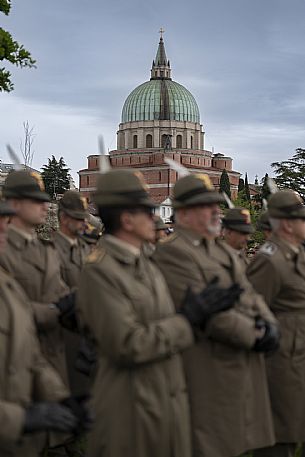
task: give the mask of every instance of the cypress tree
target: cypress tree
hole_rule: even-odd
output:
[[[220,179],[220,187],[219,191],[221,192],[225,192],[228,196],[230,198],[231,198],[231,194],[230,183],[229,177],[227,172],[224,168]]]
[[[244,190],[245,192],[245,196],[248,201],[250,201],[250,191],[248,181],[248,177],[246,172],[245,179],[245,186]]]
[[[238,192],[242,192],[244,190],[245,186],[244,180],[241,178],[239,178],[238,188]]]

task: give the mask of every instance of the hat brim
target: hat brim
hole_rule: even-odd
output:
[[[303,208],[290,212],[282,212],[284,211],[276,208],[270,208],[268,209],[270,218],[281,219],[305,219],[305,205]]]
[[[19,196],[18,198],[16,195],[16,198],[23,199],[29,199],[38,201],[43,202],[50,202],[51,200],[50,195],[44,192],[39,193],[37,192],[27,192],[29,193],[24,193],[24,194]]]
[[[226,225],[224,221],[223,224],[224,228],[238,232],[245,234],[251,234],[255,232],[255,230],[253,226],[251,225],[244,225],[240,224],[238,225],[230,224]]]
[[[127,197],[122,196],[118,196],[110,195],[112,196],[107,196],[95,195],[94,198],[94,202],[97,206],[104,207],[122,207],[130,208],[142,206],[151,208],[155,208],[159,205],[148,198],[138,199],[131,199]]]
[[[225,203],[225,199],[222,194],[212,191],[208,191],[210,192],[204,192],[200,194],[192,196],[184,201],[181,201],[173,199],[173,208],[175,209],[194,206],[200,205],[204,205],[217,204]]]

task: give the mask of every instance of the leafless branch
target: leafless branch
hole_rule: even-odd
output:
[[[30,127],[28,120],[23,122],[24,134],[24,140],[21,140],[20,145],[20,150],[22,154],[24,162],[25,167],[31,167],[32,165],[33,158],[34,154],[34,151],[32,147],[36,134],[34,134],[34,126]]]

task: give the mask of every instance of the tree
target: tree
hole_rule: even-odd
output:
[[[245,186],[244,181],[242,178],[239,178],[238,189],[238,193],[243,191]]]
[[[20,150],[22,154],[23,158],[24,164],[27,167],[31,167],[32,165],[33,158],[34,152],[32,148],[33,142],[36,135],[34,133],[34,127],[30,127],[28,120],[27,122],[23,122],[24,134],[24,141],[21,140],[20,145]]]
[[[48,192],[52,199],[56,199],[57,194],[62,194],[70,188],[70,175],[69,173],[70,169],[66,167],[63,157],[60,158],[58,162],[53,154],[52,158],[48,160],[48,164],[43,166],[41,174],[45,185],[46,191]]]
[[[35,61],[32,57],[29,51],[24,48],[24,46],[15,41],[10,33],[0,27],[0,61],[5,61],[18,67],[35,67]],[[0,68],[0,91],[10,92],[15,88],[11,80],[11,75],[10,71],[6,70],[5,67]],[[11,0],[0,0],[0,11],[6,15],[8,15],[10,11],[11,5]]]
[[[244,190],[246,199],[248,201],[250,201],[250,191],[248,181],[247,173],[246,172],[245,179],[245,186]]]
[[[231,198],[231,194],[230,183],[229,177],[227,172],[224,168],[220,179],[220,187],[219,191],[221,192],[225,192],[228,196],[230,198]]]
[[[305,199],[305,179],[304,181],[305,173],[305,149],[297,148],[295,154],[289,159],[285,161],[272,163],[271,166],[274,170],[276,176],[275,180],[280,189],[287,188],[294,190],[300,194]]]
[[[267,200],[270,194],[270,190],[268,184],[268,174],[267,172],[261,182],[262,183],[261,190],[261,199],[263,199]]]

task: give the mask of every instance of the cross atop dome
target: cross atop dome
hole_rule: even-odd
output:
[[[160,35],[160,39],[157,52],[155,59],[152,64],[151,75],[151,80],[156,79],[171,79],[171,72],[170,63],[166,55],[163,37],[164,32],[165,32],[163,28],[161,27],[159,31]]]

